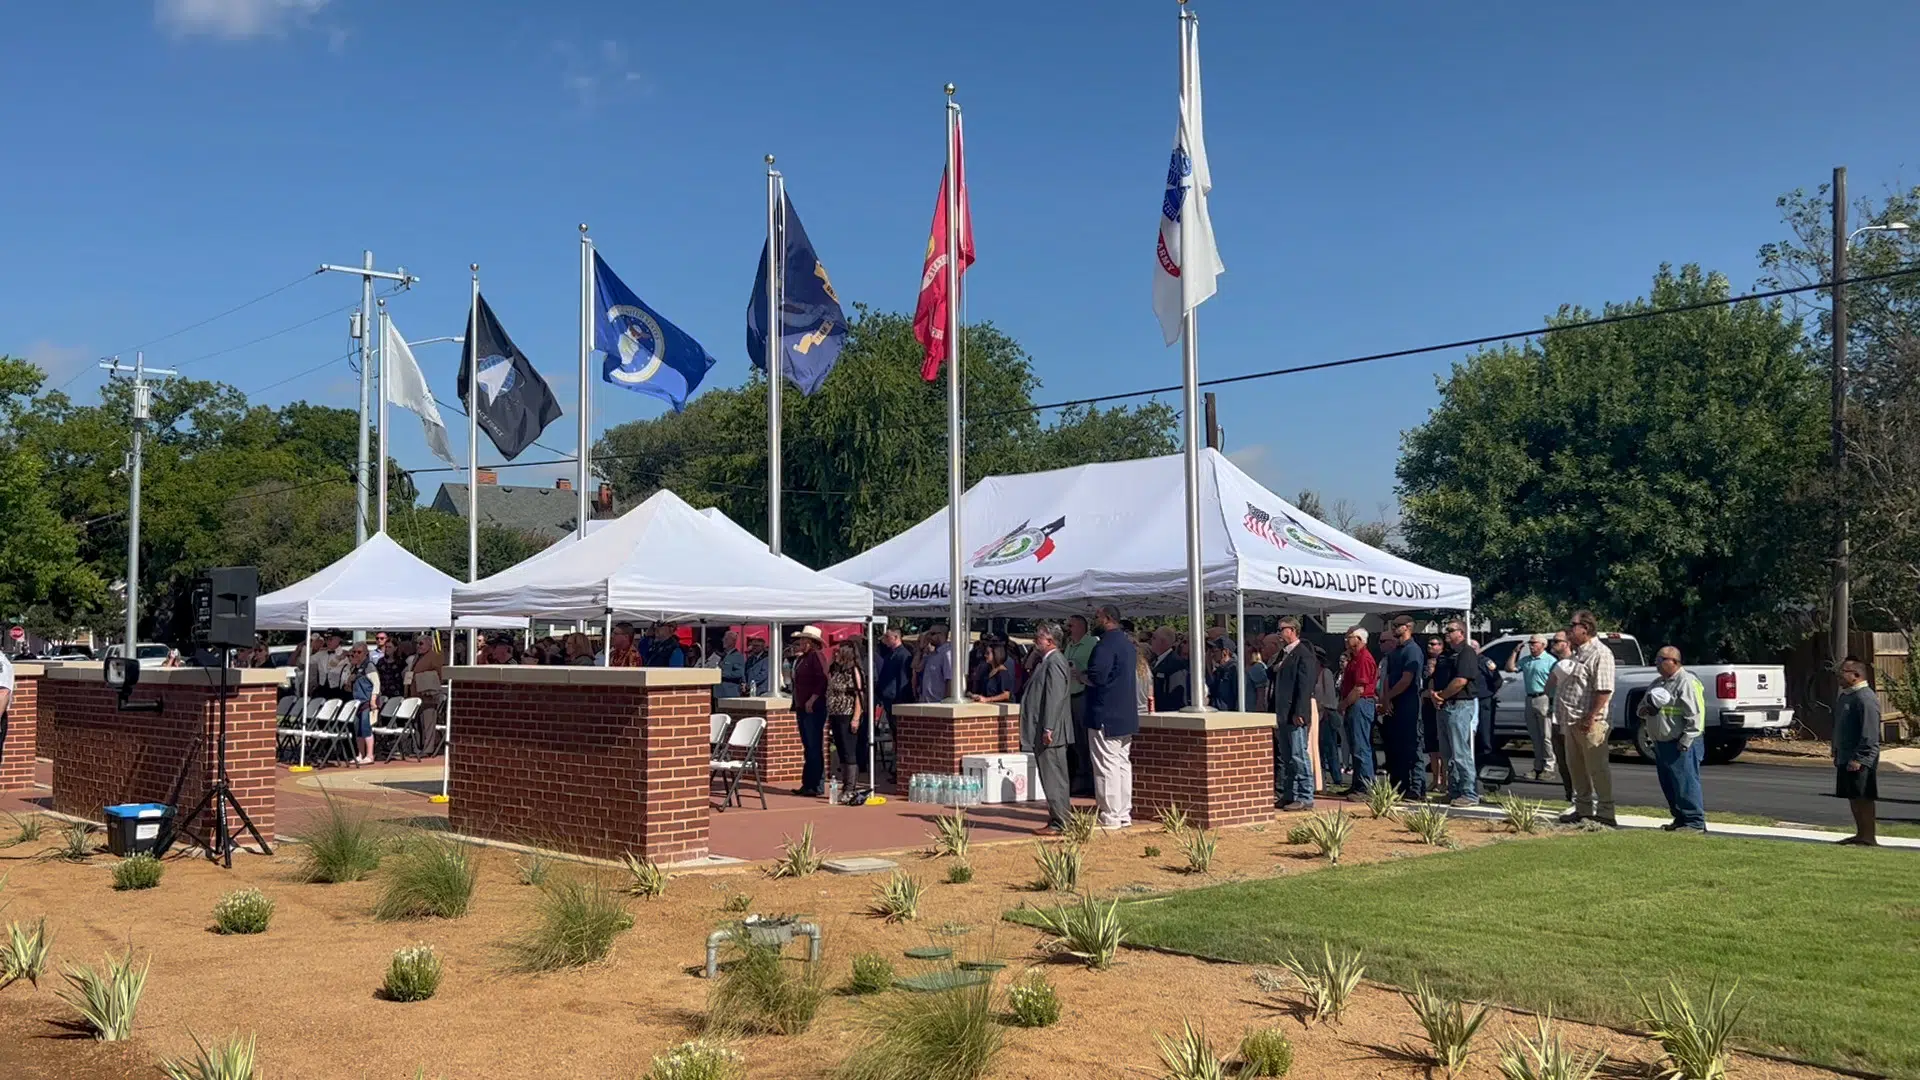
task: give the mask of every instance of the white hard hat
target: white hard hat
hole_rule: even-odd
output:
[[[1663,687],[1655,687],[1648,692],[1648,700],[1656,707],[1663,708],[1673,704],[1673,695],[1669,690]]]

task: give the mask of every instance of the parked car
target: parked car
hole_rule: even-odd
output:
[[[1706,762],[1717,764],[1733,761],[1745,750],[1752,733],[1782,730],[1792,724],[1793,712],[1786,704],[1786,677],[1782,666],[1689,663],[1686,668],[1701,680],[1706,692]],[[1612,652],[1616,663],[1616,688],[1609,707],[1613,741],[1630,742],[1643,759],[1653,761],[1652,747],[1636,714],[1642,697],[1659,675],[1656,669],[1647,665],[1639,641],[1627,633],[1602,633],[1598,639]],[[1503,742],[1526,737],[1524,689],[1517,674],[1505,673],[1496,701],[1495,734]],[[1531,634],[1509,634],[1487,642],[1481,651],[1503,669],[1516,650],[1524,650]]]
[[[169,645],[155,643],[138,643],[135,647],[134,655],[141,668],[162,668],[173,651]],[[117,644],[109,647],[104,655],[110,659],[127,655],[125,644]]]

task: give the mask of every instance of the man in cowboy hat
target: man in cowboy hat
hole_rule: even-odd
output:
[[[828,679],[829,673],[823,633],[816,625],[806,625],[792,635],[793,643],[798,649],[792,681],[792,695],[804,756],[802,785],[793,793],[803,797],[820,797],[823,793]]]

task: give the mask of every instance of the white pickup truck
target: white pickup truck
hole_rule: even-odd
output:
[[[1734,760],[1746,747],[1752,732],[1782,730],[1792,724],[1793,712],[1786,704],[1786,679],[1783,667],[1764,665],[1687,664],[1687,668],[1702,681],[1707,697],[1706,761],[1717,764]],[[1629,634],[1602,633],[1599,640],[1613,653],[1616,664],[1616,688],[1609,708],[1614,742],[1631,742],[1643,760],[1652,761],[1652,748],[1636,715],[1641,698],[1658,676],[1656,669],[1647,665],[1639,641]],[[1524,656],[1530,635],[1506,635],[1488,642],[1481,651],[1503,669],[1503,684],[1496,698],[1495,734],[1502,742],[1527,737],[1524,691],[1520,675],[1505,671],[1508,660],[1518,651]]]

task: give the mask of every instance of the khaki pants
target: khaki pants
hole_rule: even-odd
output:
[[[1605,743],[1597,747],[1590,745],[1578,724],[1566,732],[1564,749],[1573,787],[1572,811],[1582,816],[1595,817],[1611,822],[1616,816],[1609,757],[1609,746]]]
[[[1091,729],[1087,732],[1094,774],[1098,823],[1104,828],[1123,828],[1131,825],[1132,793],[1132,771],[1130,757],[1131,737],[1108,738],[1101,730]]]

